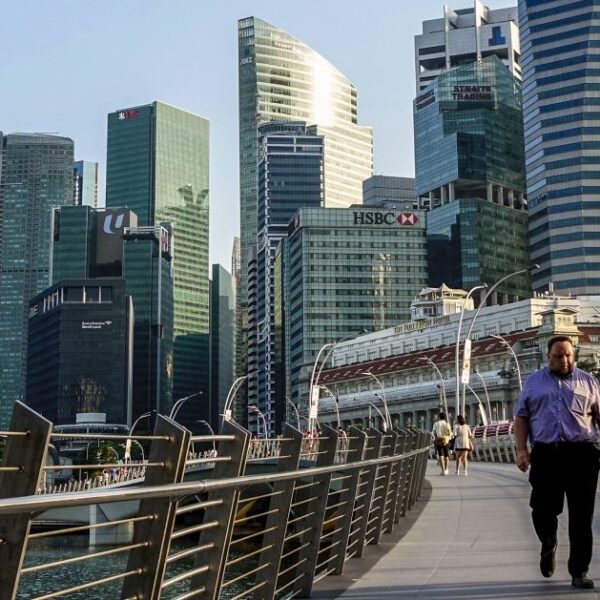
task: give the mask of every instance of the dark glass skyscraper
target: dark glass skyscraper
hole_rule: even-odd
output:
[[[178,398],[203,391],[208,398],[209,325],[208,229],[209,225],[209,122],[203,118],[160,102],[117,111],[108,115],[107,178],[107,207],[127,206],[137,213],[140,226],[156,226],[162,223],[172,223],[174,242],[174,352],[173,357],[174,379],[174,397]],[[193,405],[202,402],[196,398],[186,403],[179,414],[183,421],[193,420]],[[202,414],[198,408],[194,414]]]
[[[131,357],[131,348],[128,321],[132,317],[122,278],[106,278],[101,280],[81,279],[64,280],[34,297],[30,304],[30,315],[27,369],[26,403],[55,424],[75,424],[77,413],[105,413],[107,423],[131,423],[129,400],[129,369]]]
[[[256,281],[251,287],[255,289],[252,303],[249,297],[249,369],[248,402],[257,406],[264,415],[271,433],[279,432],[285,409],[285,395],[282,390],[276,390],[275,379],[275,355],[274,260],[277,246],[288,231],[289,221],[300,207],[322,207],[324,193],[324,141],[322,136],[311,134],[304,123],[291,122],[266,124],[259,127],[258,200],[258,236],[259,244],[256,256]]]
[[[73,203],[73,141],[67,138],[50,135],[20,133],[3,136],[0,131],[0,345],[2,349],[0,375],[0,428],[7,428],[14,402],[23,396],[25,389],[29,300],[48,286],[51,208]]]
[[[98,209],[83,207],[64,207],[54,212],[52,278],[55,283],[77,278],[85,281],[87,286],[101,286],[106,278],[123,278],[125,292],[131,305],[131,317],[127,325],[133,345],[130,380],[131,384],[131,404],[126,411],[128,423],[144,412],[154,409],[162,413],[168,413],[172,405],[173,387],[173,299],[172,248],[169,224],[139,227],[135,213],[125,208]],[[115,365],[115,372],[121,367]]]
[[[552,283],[554,288],[576,294],[600,294],[600,201],[600,141],[598,137],[600,118],[600,50],[600,13],[597,0],[519,0],[519,21],[521,33],[523,80],[523,104],[529,209],[529,249],[532,262],[539,263],[542,268],[532,274],[533,290],[543,291]]]
[[[211,378],[210,395],[210,411],[208,418],[215,431],[219,429],[227,395],[234,380],[235,372],[235,297],[232,276],[221,265],[213,264],[212,269],[211,292],[211,301],[210,374]]]

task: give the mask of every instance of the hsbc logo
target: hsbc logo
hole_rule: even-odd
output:
[[[410,226],[414,225],[419,221],[419,217],[414,213],[410,212],[406,212],[398,216],[396,220],[401,225],[406,226]]]
[[[394,212],[388,212],[386,213],[370,211],[353,211],[354,225],[386,225],[390,226],[397,223],[403,226],[413,226],[419,221],[419,217],[414,213],[408,211],[397,216]]]

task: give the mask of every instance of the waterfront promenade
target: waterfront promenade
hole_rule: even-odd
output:
[[[383,537],[379,546],[366,547],[362,560],[351,560],[347,562],[342,576],[331,576],[319,582],[313,590],[313,598],[320,600],[338,598],[346,600],[403,599],[434,600],[492,600],[514,599],[525,600],[598,598],[596,590],[576,590],[572,588],[566,566],[568,549],[566,519],[561,517],[557,558],[557,571],[551,579],[543,579],[538,570],[539,546],[531,524],[528,504],[529,488],[527,477],[510,464],[473,463],[469,466],[469,477],[441,476],[433,461],[429,461],[426,478],[420,499],[394,533]],[[595,548],[590,573],[600,591],[600,503],[595,520]]]

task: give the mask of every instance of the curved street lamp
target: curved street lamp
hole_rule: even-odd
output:
[[[515,362],[519,388],[521,391],[523,387],[520,366],[515,352],[510,344],[505,338],[498,334],[491,334],[490,338],[491,337],[498,339],[501,343],[503,347],[509,351],[513,358]]]
[[[323,385],[319,385],[319,389],[320,388],[327,392],[331,397],[333,399],[336,412],[338,431],[341,427],[341,423],[339,409],[339,405],[337,400],[335,396],[328,387],[327,387]]]
[[[471,387],[469,384],[466,384],[466,388],[474,395],[477,400],[479,405],[479,409],[482,416],[483,425],[486,426],[488,425],[488,420],[486,414],[486,412],[484,408],[480,398]]]
[[[386,423],[391,429],[391,419],[386,399],[385,393],[385,389],[380,379],[376,376],[370,371],[366,371],[360,374],[372,377],[378,384],[381,388],[382,396],[375,395],[379,397],[383,401],[384,408],[386,415]]]
[[[170,419],[174,420],[177,414],[184,403],[188,400],[196,396],[204,394],[202,390],[182,398],[178,399],[173,406],[169,414]]]
[[[456,338],[455,353],[455,407],[456,415],[460,414],[460,375],[459,358],[460,338],[465,309],[467,303],[474,291],[487,288],[487,284],[475,286],[467,293],[461,309]]]
[[[138,423],[138,422],[147,417],[148,417],[157,412],[156,409],[154,409],[145,413],[144,413],[138,417],[136,419],[132,425],[129,429],[129,435],[131,436],[133,433],[134,429]]]
[[[466,335],[465,341],[470,340],[470,336],[477,318],[481,309],[485,304],[492,292],[503,282],[510,278],[521,274],[528,273],[539,268],[539,264],[532,264],[530,267],[509,273],[501,278],[488,288],[475,312]],[[465,406],[464,391],[463,393],[463,411]],[[464,353],[463,358],[464,360]]]
[[[373,407],[380,416],[382,420],[382,428],[384,433],[387,432],[387,425],[386,418],[379,408],[372,402],[370,401],[369,400],[368,404]]]
[[[264,438],[267,439],[267,427],[266,420],[263,413],[262,413],[256,405],[249,405],[248,408],[249,412],[257,413],[262,421],[264,434]]]
[[[492,422],[492,414],[490,398],[485,380],[482,375],[478,370],[479,369],[474,369],[474,373],[478,376],[482,384],[484,391],[486,399],[487,407],[490,423]]]
[[[216,447],[214,438],[215,434],[214,430],[210,424],[206,420],[202,419],[195,421],[198,423],[203,424],[209,429],[210,433],[213,437],[212,442],[213,455],[217,456],[216,455]]]
[[[286,397],[286,402],[290,404],[294,413],[296,418],[297,428],[299,431],[301,430],[300,417],[298,409],[295,403],[287,396]]]
[[[239,377],[234,381],[229,390],[225,401],[224,406],[222,417],[222,423],[226,420],[232,420],[232,411],[231,406],[235,397],[236,393],[243,383],[252,373]]]
[[[425,361],[434,369],[439,377],[441,383],[442,397],[445,415],[449,418],[448,411],[446,392],[444,380],[443,376],[440,370],[430,357],[424,357],[419,360]]]

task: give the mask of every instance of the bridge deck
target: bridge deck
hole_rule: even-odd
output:
[[[551,579],[544,579],[538,571],[539,546],[531,524],[528,504],[529,486],[526,476],[518,472],[515,466],[485,463],[471,463],[469,477],[440,476],[438,468],[430,461],[421,499],[394,534],[382,536],[381,545],[366,548],[363,559],[346,562],[343,576],[326,578],[318,583],[313,592],[313,599],[340,598],[349,600],[406,598],[422,600],[446,599],[463,600],[543,599],[562,600],[577,597],[598,598],[595,590],[576,590],[571,587],[566,565],[568,550],[566,519],[561,517],[557,558],[557,571]],[[600,592],[600,504],[594,522],[595,538],[594,556],[590,571]]]

